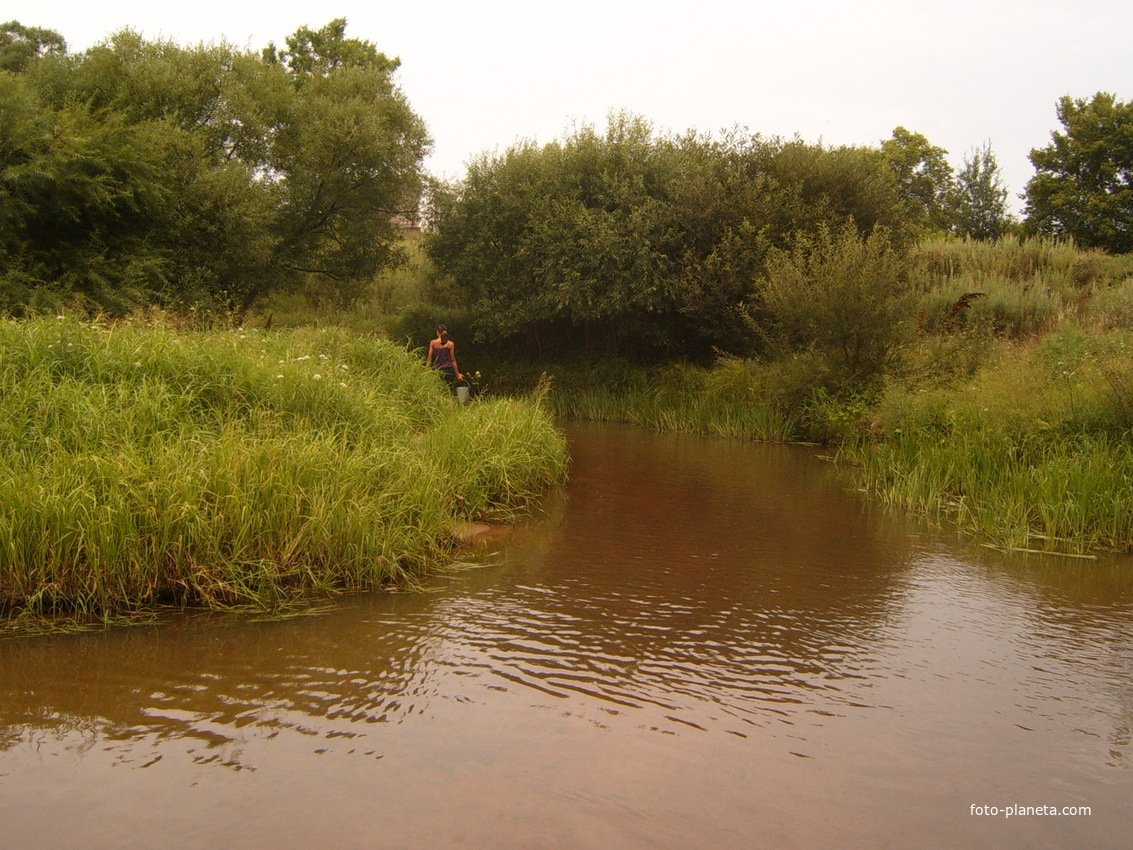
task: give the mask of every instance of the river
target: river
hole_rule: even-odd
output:
[[[197,614],[101,633],[0,641],[0,848],[20,848],[644,848],[1128,848],[1133,834],[1133,559],[1113,556],[1093,561],[997,552],[872,506],[812,449],[653,433],[622,426],[567,424],[574,459],[570,485],[548,497],[542,516],[467,551],[464,566],[418,592],[352,596],[288,621]]]

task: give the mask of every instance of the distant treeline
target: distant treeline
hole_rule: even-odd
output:
[[[617,115],[603,134],[588,126],[561,143],[517,145],[498,157],[483,156],[471,164],[465,179],[452,196],[440,199],[426,247],[448,283],[450,304],[469,306],[471,327],[480,338],[506,341],[522,336],[535,354],[640,354],[649,358],[711,354],[714,349],[745,355],[757,349],[765,308],[754,287],[774,249],[787,249],[805,234],[838,228],[848,221],[863,239],[878,230],[900,245],[918,232],[894,171],[876,149],[838,147],[755,137],[656,136],[643,118]]]

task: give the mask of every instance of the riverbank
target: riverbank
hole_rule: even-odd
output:
[[[545,487],[564,478],[568,461],[564,440],[538,399],[495,399],[459,406],[422,362],[395,344],[340,330],[182,332],[132,323],[84,323],[69,317],[0,322],[0,611],[9,630],[46,617],[100,621],[143,614],[155,605],[271,608],[313,595],[407,583],[443,561],[455,541],[451,530],[463,521],[510,519],[522,514]]]
[[[1029,343],[1001,341],[989,346],[978,369],[942,382],[916,376],[890,381],[871,407],[869,423],[859,422],[859,434],[845,445],[842,456],[854,465],[858,486],[890,504],[938,519],[947,519],[997,545],[1022,549],[1040,549],[1074,554],[1100,550],[1133,552],[1133,333],[1127,330],[1086,332],[1072,325]]]
[[[972,336],[924,337],[908,355],[906,368],[869,390],[835,395],[810,382],[806,361],[767,363],[724,358],[711,367],[675,365],[647,369],[626,364],[575,364],[555,370],[549,401],[557,414],[601,421],[623,421],[661,430],[694,432],[765,441],[818,443],[831,446],[854,487],[883,502],[974,533],[989,544],[1006,548],[1039,548],[1076,554],[1099,550],[1133,552],[1133,332],[1119,329],[1085,330],[1069,325],[1045,336],[1020,340]],[[500,367],[493,379],[511,393],[524,391],[540,367]]]

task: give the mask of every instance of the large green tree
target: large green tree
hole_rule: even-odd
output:
[[[604,135],[586,126],[566,140],[541,147],[525,142],[513,146],[501,156],[482,155],[471,163],[457,195],[441,210],[429,248],[439,267],[450,276],[462,298],[474,307],[481,336],[499,338],[527,332],[535,346],[553,348],[564,339],[615,348],[636,332],[652,337],[660,313],[670,313],[676,297],[677,276],[675,266],[681,255],[681,237],[673,201],[681,154],[673,143],[656,141],[648,124],[637,117],[621,116],[613,121]],[[653,323],[643,320],[652,313]]]
[[[44,53],[18,75],[0,72],[0,90],[4,111],[18,120],[0,122],[0,269],[9,301],[37,287],[82,294],[109,310],[152,299],[173,302],[211,300],[242,310],[268,291],[319,276],[345,295],[397,257],[397,235],[389,220],[395,213],[415,208],[423,182],[421,163],[430,143],[426,129],[392,79],[398,64],[368,42],[346,37],[343,19],[316,30],[301,28],[282,51],[272,46],[259,55],[224,44],[183,47],[169,41],[150,41],[127,29],[82,54]]]
[[[717,139],[696,135],[659,135],[639,116],[613,115],[604,133],[587,126],[565,139],[542,146],[518,143],[501,155],[479,157],[447,203],[441,205],[429,244],[431,255],[463,303],[471,307],[479,337],[492,341],[526,336],[527,344],[543,351],[708,356],[715,350],[750,353],[759,342],[748,330],[758,296],[753,287],[770,247],[789,245],[792,233],[851,221],[866,234],[878,223],[900,230],[904,210],[894,176],[874,150],[823,146],[736,134]]]
[[[947,150],[931,144],[923,134],[911,132],[902,126],[894,129],[891,139],[882,140],[880,150],[882,156],[893,170],[897,178],[902,198],[907,206],[910,220],[923,231],[946,231],[950,224],[948,205],[953,188],[953,170],[947,159]]]
[[[50,54],[61,54],[66,52],[66,44],[61,34],[49,29],[24,26],[13,20],[0,25],[0,70],[19,73],[25,70],[38,57]]]
[[[1052,132],[1049,146],[1032,150],[1029,156],[1037,172],[1027,185],[1025,195],[1025,224],[1032,232],[1071,237],[1081,245],[1122,253],[1133,251],[1133,102],[1123,103],[1110,93],[1100,92],[1089,99],[1061,98],[1057,105],[1057,117],[1064,130]]]

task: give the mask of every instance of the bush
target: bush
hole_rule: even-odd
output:
[[[814,237],[799,237],[791,251],[775,251],[769,260],[767,275],[759,282],[760,295],[773,317],[772,345],[782,352],[811,352],[824,359],[830,372],[829,380],[835,388],[853,389],[876,381],[892,366],[913,335],[913,293],[904,259],[891,244],[887,231],[879,227],[863,239],[851,223],[834,232],[822,226]]]

